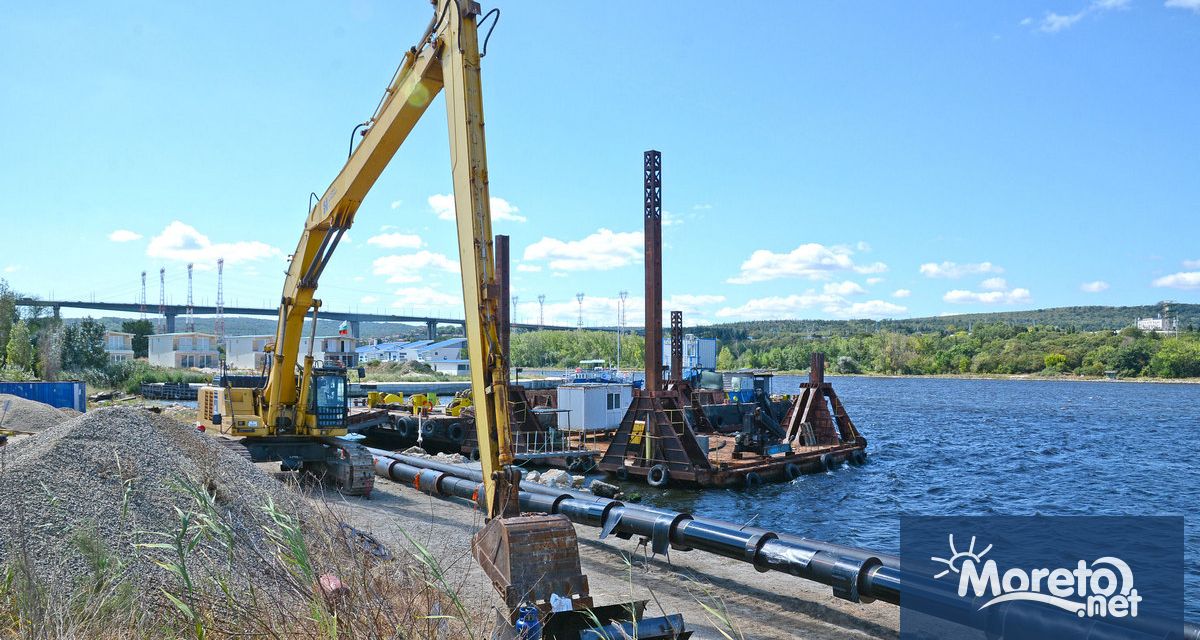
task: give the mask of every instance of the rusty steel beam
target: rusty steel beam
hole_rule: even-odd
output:
[[[645,313],[645,357],[646,371],[645,390],[653,394],[662,390],[662,248],[661,228],[662,209],[661,186],[661,153],[656,150],[644,151],[644,191]]]
[[[673,382],[682,382],[683,342],[682,311],[671,311],[671,331],[670,356],[671,378]]]

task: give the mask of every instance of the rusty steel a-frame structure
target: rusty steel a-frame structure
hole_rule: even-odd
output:
[[[644,153],[645,327],[645,380],[643,388],[638,390],[596,468],[623,478],[638,477],[657,487],[676,482],[708,486],[741,483],[751,487],[768,479],[797,477],[800,473],[833,468],[845,461],[862,462],[866,440],[860,436],[828,383],[824,382],[824,355],[815,353],[810,381],[801,385],[801,393],[786,413],[786,433],[774,419],[757,413],[770,410],[765,396],[756,398],[751,430],[770,422],[781,440],[746,443],[714,429],[689,382],[682,378],[682,312],[671,312],[671,380],[663,381],[662,304],[662,167],[660,151],[650,150]]]

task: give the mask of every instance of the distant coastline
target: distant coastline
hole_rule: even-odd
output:
[[[912,378],[969,380],[1012,380],[1129,383],[1178,384],[1200,384],[1200,378],[1123,377],[1119,378],[1111,378],[1100,376],[1057,375],[1037,374],[901,374],[861,373],[847,374],[827,372],[825,377],[850,377],[907,379]],[[781,375],[808,376],[808,370],[761,370],[765,373]]]

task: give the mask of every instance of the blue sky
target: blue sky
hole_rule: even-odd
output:
[[[1200,0],[1057,0],[1052,2],[776,3],[769,10],[746,3],[543,3],[506,1],[483,68],[494,229],[512,236],[519,321],[536,321],[538,294],[546,295],[546,322],[574,323],[581,291],[586,323],[613,323],[618,291],[630,291],[629,322],[641,321],[641,151],[663,151],[667,309],[684,309],[688,323],[771,318],[902,317],[1071,305],[1200,301],[1200,117]],[[287,257],[298,239],[309,191],[323,192],[344,161],[352,127],[370,115],[401,56],[429,20],[426,1],[405,2],[291,3],[34,3],[6,7],[0,26],[0,109],[5,153],[0,154],[0,185],[6,195],[0,274],[16,289],[45,297],[135,301],[142,269],[149,272],[148,299],[157,303],[159,267],[166,268],[168,301],[184,302],[187,261],[196,262],[196,302],[215,299],[215,260],[226,257],[226,304],[275,306]],[[350,241],[334,258],[317,292],[329,308],[461,316],[453,222],[442,219],[451,189],[444,103],[436,101],[360,208]]]

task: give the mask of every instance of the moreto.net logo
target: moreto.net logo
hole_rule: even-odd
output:
[[[1107,556],[1088,562],[1080,559],[1074,568],[1035,568],[1031,569],[1011,568],[1001,573],[996,560],[982,560],[992,549],[991,544],[976,554],[976,539],[973,535],[967,551],[958,551],[953,536],[949,536],[950,558],[930,557],[931,561],[947,565],[946,569],[933,576],[936,580],[953,573],[958,575],[958,596],[966,598],[969,591],[977,598],[991,595],[978,609],[1007,602],[1022,601],[1042,603],[1075,613],[1080,617],[1136,617],[1142,598],[1134,587],[1133,573],[1128,564],[1119,558]]]

